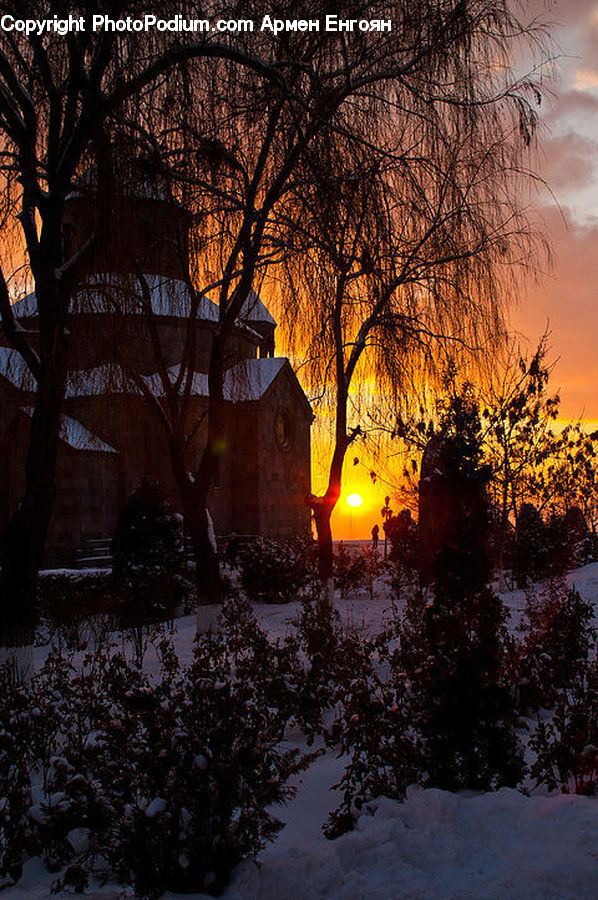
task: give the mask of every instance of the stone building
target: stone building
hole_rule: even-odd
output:
[[[205,415],[208,397],[207,371],[212,337],[219,316],[215,303],[193,289],[189,275],[187,214],[175,203],[138,183],[112,204],[112,221],[86,281],[72,298],[69,321],[69,372],[58,459],[56,503],[48,541],[47,563],[69,564],[89,541],[111,538],[124,500],[145,476],[156,482],[174,509],[181,510],[181,501],[172,472],[165,430],[153,397],[163,389],[156,372],[162,363],[173,383],[181,369],[192,372],[189,411],[192,440],[186,465],[191,472],[205,443]],[[289,536],[305,533],[309,526],[309,512],[304,500],[310,489],[310,448],[311,408],[287,359],[275,356],[275,321],[254,291],[248,296],[228,342],[224,390],[227,410],[226,442],[208,504],[218,534]],[[23,470],[34,389],[33,381],[17,353],[0,345],[0,449],[4,462],[0,475],[0,536],[23,492]],[[94,192],[82,188],[68,199],[64,241],[74,251],[93,228]],[[38,307],[34,293],[14,304],[19,323],[34,333]]]

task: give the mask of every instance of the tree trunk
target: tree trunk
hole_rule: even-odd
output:
[[[333,544],[331,526],[331,517],[334,505],[322,498],[317,498],[319,502],[313,503],[312,507],[314,515],[318,545],[318,558],[319,576],[324,582],[333,577]]]
[[[220,604],[222,600],[222,587],[217,549],[212,522],[206,506],[206,492],[193,490],[188,492],[185,504],[185,525],[191,540],[195,564],[195,576],[198,605]]]
[[[314,516],[318,546],[318,570],[324,592],[325,601],[332,607],[334,603],[333,545],[331,526],[331,516],[336,503],[325,498],[318,498],[312,497],[311,504]]]
[[[37,575],[43,561],[48,529],[56,494],[55,475],[60,423],[60,413],[64,396],[66,375],[66,351],[64,346],[42,364],[35,406],[31,424],[29,445],[25,465],[25,495],[6,529],[1,582],[0,619],[0,647],[18,648],[34,644],[35,608]]]

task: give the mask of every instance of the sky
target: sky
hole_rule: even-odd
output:
[[[562,416],[567,419],[580,417],[598,423],[598,0],[530,0],[520,5],[528,11],[522,15],[537,16],[548,23],[555,61],[547,70],[546,93],[539,111],[538,145],[531,166],[546,183],[531,200],[531,213],[552,246],[552,263],[537,283],[533,280],[522,286],[518,302],[510,314],[510,328],[521,337],[521,345],[533,350],[546,327],[550,328],[549,357],[555,364],[552,376],[552,389],[560,391]],[[385,494],[392,492],[383,481],[371,482],[367,466],[352,464],[354,455],[351,451],[345,466],[345,485],[333,522],[335,537],[347,540],[367,538],[375,521],[379,522]],[[359,493],[363,501],[360,507],[349,507],[347,497]]]
[[[557,45],[558,57],[549,96],[542,109],[538,153],[535,167],[550,189],[541,192],[536,202],[553,254],[552,270],[547,272],[539,284],[528,286],[512,314],[512,325],[533,344],[548,324],[550,331],[551,357],[557,361],[553,375],[554,387],[560,388],[563,414],[566,418],[581,416],[598,421],[598,357],[596,351],[598,332],[598,148],[598,0],[561,0],[547,5],[538,0],[532,5],[552,21],[550,32]]]

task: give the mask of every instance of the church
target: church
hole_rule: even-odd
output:
[[[205,443],[210,348],[218,319],[218,307],[192,285],[189,270],[189,219],[185,209],[154,186],[140,179],[112,199],[110,227],[86,279],[71,299],[69,319],[69,369],[58,456],[56,501],[48,539],[45,565],[72,565],[92,544],[111,540],[123,503],[144,477],[156,483],[174,510],[181,511],[182,503],[172,471],[165,427],[155,400],[162,387],[157,371],[186,379],[191,437],[185,462],[192,473]],[[208,505],[217,535],[292,537],[308,532],[309,512],[305,499],[310,490],[310,435],[313,413],[288,359],[275,356],[277,323],[254,291],[247,297],[228,340],[224,389],[226,408],[226,438]],[[0,448],[4,462],[0,475],[0,538],[22,495],[25,458],[35,385],[19,355],[8,346],[0,346]],[[64,239],[68,253],[77,250],[94,226],[94,188],[84,184],[66,200]],[[14,303],[15,318],[30,332],[36,332],[37,308],[35,293]]]

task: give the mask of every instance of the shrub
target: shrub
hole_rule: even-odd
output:
[[[112,542],[113,577],[117,582],[134,581],[153,575],[172,574],[180,571],[184,561],[183,539],[180,517],[173,515],[160,494],[157,485],[144,479],[123,507]]]
[[[35,713],[28,690],[22,685],[15,684],[8,667],[1,667],[0,672],[0,889],[17,881],[21,876],[23,864],[27,856],[37,850],[37,839],[35,823],[28,814],[32,802],[29,769],[32,760],[31,745],[36,726]]]
[[[546,527],[542,518],[536,507],[529,503],[524,503],[520,508],[517,520],[513,551],[513,574],[519,587],[526,587],[530,581],[537,581],[547,574],[549,563],[548,536]]]
[[[563,579],[552,579],[539,589],[527,593],[524,615],[518,629],[524,636],[518,651],[519,658],[518,673],[520,685],[520,701],[523,709],[553,706],[560,692],[580,684],[585,676],[589,652],[596,639],[596,630],[592,624],[594,613],[593,604],[583,600],[575,588],[568,588]]]
[[[339,591],[341,598],[346,598],[351,592],[355,593],[362,590],[368,590],[371,600],[373,597],[375,580],[381,572],[383,563],[377,550],[371,546],[367,546],[355,551],[346,548],[344,544],[340,542],[334,553],[334,576],[335,584]]]
[[[390,678],[381,678],[376,669],[375,645],[367,641],[356,640],[355,636],[345,635],[336,649],[338,681],[334,698],[337,714],[333,723],[326,733],[327,744],[349,758],[340,781],[333,787],[342,789],[342,801],[338,808],[333,811],[323,829],[325,836],[332,839],[355,827],[356,817],[368,802],[380,796],[403,799],[408,785],[419,776],[419,761],[416,744],[416,736],[407,717],[404,680],[392,673]]]
[[[131,496],[122,510],[112,543],[112,588],[120,603],[120,618],[123,627],[139,628],[145,624],[173,617],[177,608],[188,601],[191,587],[185,576],[185,557],[181,518],[172,513],[168,505],[162,498],[156,485],[144,480]]]
[[[259,538],[242,546],[239,557],[241,580],[242,585],[249,599],[256,602],[277,603],[287,603],[297,598],[298,593],[313,581],[315,569],[315,555],[312,541]]]
[[[595,661],[587,667],[582,679],[571,688],[559,693],[553,717],[547,721],[538,721],[538,725],[530,740],[530,748],[537,754],[530,771],[538,784],[543,783],[551,790],[559,789],[564,793],[568,793],[573,789],[575,793],[595,794],[598,786],[598,672]]]
[[[412,518],[410,510],[404,509],[395,516],[391,516],[385,523],[385,531],[390,543],[390,551],[389,558],[394,570],[392,584],[396,595],[400,597],[405,593],[409,593],[418,580],[418,529],[417,524]]]
[[[196,643],[192,664],[182,667],[169,640],[163,636],[156,645],[161,670],[153,680],[113,647],[102,646],[74,666],[56,650],[50,654],[43,670],[22,696],[23,716],[15,699],[8,719],[0,702],[0,788],[5,815],[0,826],[1,867],[16,880],[24,856],[39,848],[49,869],[61,873],[55,887],[83,890],[91,874],[114,877],[133,886],[139,896],[157,896],[165,890],[218,893],[224,886],[233,867],[244,857],[256,853],[281,827],[268,808],[289,796],[288,778],[298,767],[298,751],[278,747],[292,706],[294,677],[286,654],[263,635],[245,608],[225,613],[224,631],[205,635]],[[31,774],[38,768],[42,776],[41,799],[31,808]],[[259,679],[258,669],[267,666],[267,677]]]
[[[426,630],[429,655],[420,674],[412,678],[414,691],[418,696],[419,729],[424,741],[428,784],[450,790],[466,788],[485,790],[517,785],[524,772],[523,758],[516,731],[515,705],[505,675],[508,646],[505,623],[506,611],[499,597],[487,589],[450,600],[450,605],[436,602],[426,612]]]
[[[477,406],[467,392],[453,398],[443,417],[444,462],[448,473],[452,501],[450,515],[445,521],[443,544],[436,543],[433,562],[434,582],[431,601],[424,610],[421,646],[417,648],[417,632],[410,634],[407,644],[410,657],[419,656],[423,663],[413,672],[407,669],[412,686],[408,699],[413,711],[410,717],[421,736],[426,784],[450,790],[466,788],[487,790],[517,784],[524,771],[522,752],[517,737],[514,699],[506,682],[506,665],[509,655],[509,643],[506,625],[507,612],[499,597],[490,590],[489,513],[486,486],[491,472],[482,464],[480,423]]]
[[[99,637],[107,629],[117,627],[119,608],[112,591],[109,574],[83,571],[47,572],[39,576],[37,592],[38,627],[36,634],[36,642],[43,645],[56,642],[68,649],[80,649]]]

